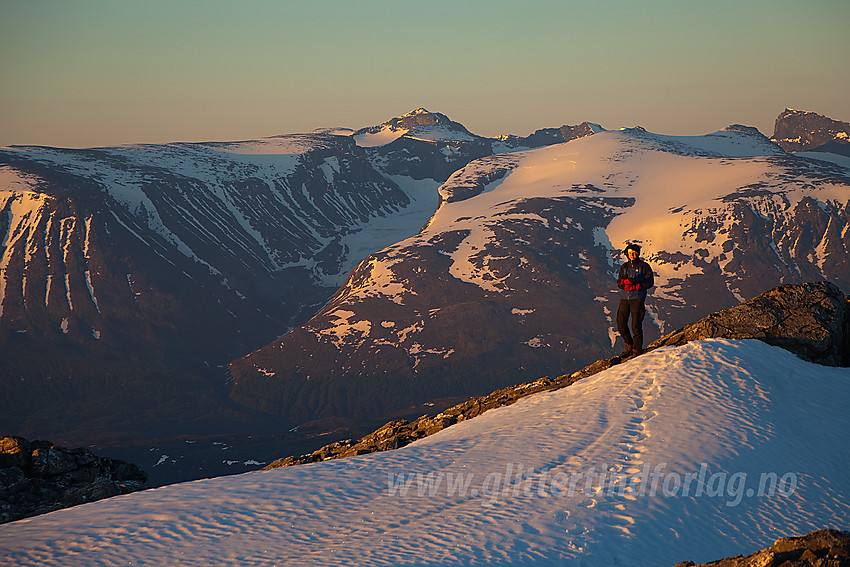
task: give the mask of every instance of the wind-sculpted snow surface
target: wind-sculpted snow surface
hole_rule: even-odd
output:
[[[481,394],[531,376],[560,375],[605,356],[614,347],[618,291],[614,282],[620,249],[629,241],[638,241],[657,278],[648,303],[648,339],[785,283],[825,280],[850,288],[850,171],[834,165],[790,156],[751,127],[734,126],[706,136],[676,137],[653,134],[641,129],[604,132],[545,148],[485,157],[454,173],[440,188],[441,206],[421,233],[372,255],[357,268],[327,307],[307,324],[230,366],[236,381],[233,397],[243,403],[287,416],[294,424],[320,416],[384,417],[384,412],[444,396]]]
[[[557,391],[536,394],[457,425],[396,451],[176,485],[116,498],[0,526],[0,557],[8,564],[47,565],[363,565],[536,565],[672,565],[683,558],[701,562],[767,547],[779,537],[825,528],[849,529],[850,474],[844,449],[850,441],[850,369],[818,366],[763,342],[712,339],[659,349]]]

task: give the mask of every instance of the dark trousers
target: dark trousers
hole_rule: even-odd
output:
[[[621,299],[619,305],[617,316],[617,325],[619,334],[624,340],[627,346],[631,347],[636,350],[642,349],[643,339],[643,333],[642,324],[645,314],[645,307],[643,299]]]

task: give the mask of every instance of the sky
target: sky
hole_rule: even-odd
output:
[[[478,135],[528,134],[539,128],[592,121],[610,129],[639,125],[657,133],[698,135],[741,122],[772,135],[775,118],[787,107],[809,110],[850,122],[850,1],[832,0],[593,1],[507,0],[244,0],[228,2],[217,0],[0,0],[0,146],[19,144],[77,147],[180,141],[251,139],[328,127],[361,128],[422,107],[446,114]]]

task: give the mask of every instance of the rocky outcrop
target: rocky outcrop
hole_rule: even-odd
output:
[[[649,345],[649,349],[665,346],[678,346],[694,340],[707,338],[758,339],[772,345],[781,347],[808,361],[831,366],[850,366],[850,305],[847,298],[837,286],[828,282],[816,282],[777,287],[746,302],[714,314],[665,336]]]
[[[68,449],[57,446],[48,441],[29,441],[19,437],[0,437],[0,523],[13,521],[84,503],[144,489],[147,478],[144,472],[134,465],[117,460],[100,457],[85,449]]]
[[[850,123],[832,119],[813,112],[787,109],[776,119],[774,133],[771,139],[788,152],[807,151],[827,151],[844,155],[850,155]]]
[[[834,284],[827,282],[815,282],[780,286],[738,305],[713,314],[661,338],[647,346],[647,352],[663,346],[681,346],[691,341],[709,338],[756,339],[785,349],[808,361],[831,366],[850,366],[850,299]],[[560,389],[622,362],[619,357],[600,360],[578,371],[552,379],[545,377],[533,382],[504,388],[482,397],[476,397],[448,409],[435,416],[423,416],[411,422],[404,420],[393,421],[357,441],[347,440],[332,443],[307,455],[286,457],[273,462],[264,469],[295,465],[395,449],[432,434],[461,421],[475,417],[490,409],[509,405],[521,398],[542,391]]]
[[[738,556],[698,565],[688,561],[679,563],[674,567],[763,567],[770,566],[793,567],[850,567],[850,532],[825,529],[813,532],[805,536],[782,538],[776,541],[771,547],[747,556]]]

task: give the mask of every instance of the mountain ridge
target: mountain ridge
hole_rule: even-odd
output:
[[[536,268],[561,269],[573,279],[598,269],[586,296],[573,291],[576,306],[605,304],[595,292],[609,284],[620,220],[641,205],[640,177],[616,166],[642,150],[629,139],[661,147],[677,183],[656,176],[647,184],[682,198],[680,203],[654,201],[657,218],[673,218],[695,246],[675,251],[658,245],[666,235],[652,232],[643,243],[661,270],[659,308],[650,314],[661,337],[645,355],[618,365],[608,358],[560,377],[566,382],[587,371],[595,377],[574,384],[583,398],[574,401],[552,389],[549,378],[504,389],[414,423],[391,422],[361,443],[341,444],[342,452],[396,444],[433,428],[439,433],[404,451],[274,471],[168,487],[7,526],[0,531],[4,552],[20,560],[95,561],[117,565],[156,554],[174,563],[207,559],[211,563],[302,561],[377,564],[432,561],[457,564],[598,560],[605,564],[644,564],[652,558],[710,557],[761,546],[776,533],[803,533],[812,524],[836,526],[847,513],[846,470],[839,449],[846,444],[846,374],[800,362],[815,357],[846,363],[848,339],[824,340],[847,327],[846,266],[847,170],[781,152],[745,157],[718,152],[717,144],[746,153],[755,134],[734,126],[713,137],[664,137],[641,130],[607,133],[582,145],[616,140],[626,152],[608,155],[612,177],[576,180],[561,199],[519,192],[536,181],[512,175],[544,172],[547,159],[569,157],[558,149],[476,161],[441,189],[442,216],[425,229],[449,228],[435,234],[420,231],[433,254],[419,253],[409,270],[381,270],[396,250],[380,250],[359,267],[330,303],[348,301],[364,290],[378,293],[400,308],[409,300],[401,278],[445,269],[414,292],[434,288],[449,295],[471,289],[475,300],[454,303],[436,336],[479,319],[474,340],[496,333],[495,322],[511,320],[539,330],[524,343],[530,350],[546,347],[543,324],[563,324],[563,313],[527,304],[528,290],[504,274],[511,257],[544,288],[549,284]],[[176,258],[223,289],[217,274],[191,256],[204,257],[195,241],[152,230],[170,219],[131,194],[109,194],[125,208],[105,231],[88,228],[89,210],[57,190],[54,213],[35,214],[35,201],[5,200],[0,233],[16,252],[3,267],[26,278],[3,280],[8,291],[20,289],[27,309],[39,305],[43,288],[46,308],[62,309],[59,320],[43,317],[59,338],[68,338],[59,321],[70,310],[106,311],[108,293],[96,277],[98,248],[123,229],[128,242],[154,250],[145,257],[153,266]],[[662,463],[670,473],[649,505],[601,491],[555,500],[555,473],[633,475]],[[744,297],[773,279],[793,279],[832,273],[841,286],[820,282],[774,288],[771,302],[750,301],[728,310],[729,321],[714,316],[666,333],[696,302],[701,309]],[[440,313],[423,309],[420,326],[382,317],[375,320],[386,335],[415,337],[405,362],[415,368],[452,359],[446,344],[428,344],[422,331]],[[683,159],[712,164],[729,172],[742,163],[756,173],[690,203],[691,189],[711,169],[677,169]],[[732,481],[742,475],[794,475],[796,493],[752,499]],[[491,199],[498,218],[511,221],[495,228],[496,242],[511,254],[494,254],[475,218],[474,200]],[[357,311],[322,309],[336,323],[325,336],[340,343],[366,329]],[[709,496],[674,498],[668,480],[696,475],[710,465]],[[76,280],[52,271],[22,270],[32,242],[48,244],[42,266],[80,265]],[[115,270],[123,290],[168,311],[168,300],[151,295],[152,285]],[[444,497],[433,483],[416,485],[417,479],[444,479],[447,471],[465,483],[471,473],[480,477]],[[346,168],[319,158],[305,178],[331,181]],[[20,229],[11,210],[25,204],[35,228]],[[426,143],[439,150],[456,141],[402,140],[391,151]],[[138,403],[128,385],[105,376],[102,383]],[[693,342],[695,336],[733,331],[730,339],[759,338],[759,342],[716,339]],[[51,384],[54,398],[75,383]],[[539,264],[521,264],[527,253],[533,247]],[[495,305],[502,292],[522,301]],[[798,358],[770,345],[799,347]],[[390,178],[409,199],[415,190]],[[610,349],[607,336],[600,330],[599,349]],[[602,232],[589,221],[598,217],[608,222]],[[399,171],[415,172],[412,163],[398,162]],[[246,248],[264,258],[260,241]],[[791,303],[801,308],[791,317],[782,310]],[[67,329],[73,334],[82,322],[69,319]],[[587,247],[566,247],[560,235]],[[80,182],[67,168],[56,175]],[[583,320],[602,320],[599,308]],[[355,152],[356,143],[332,138]],[[824,315],[833,325],[810,324]],[[235,452],[228,446],[215,448],[218,455]],[[363,158],[374,167],[381,153]],[[794,341],[782,335],[782,328],[794,330]],[[513,409],[497,405],[523,398]],[[718,478],[731,483],[714,493]],[[606,381],[594,375],[607,364]],[[494,408],[477,421],[465,418]],[[687,281],[697,268],[705,278]],[[1,322],[19,309],[10,305]],[[497,473],[505,488],[492,486]],[[92,427],[110,426],[102,417]],[[12,181],[31,187],[23,176]],[[538,387],[538,397],[523,396]]]

